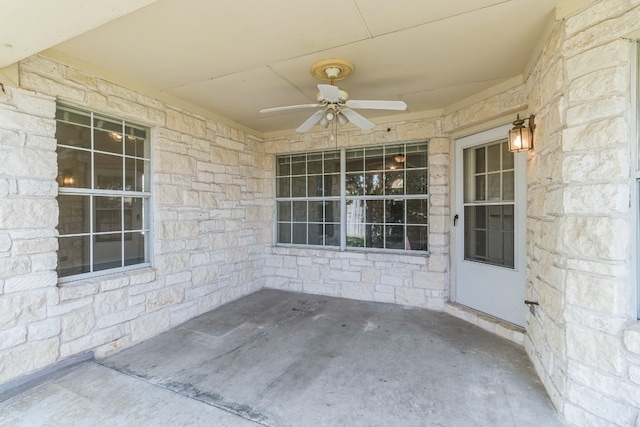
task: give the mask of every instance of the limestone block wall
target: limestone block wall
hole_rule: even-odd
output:
[[[602,0],[558,23],[528,79],[528,104],[540,125],[536,133],[535,151],[530,154],[527,174],[528,184],[527,254],[529,259],[527,297],[541,303],[535,315],[528,316],[525,346],[552,400],[571,425],[608,425],[627,426],[640,424],[639,338],[640,322],[636,321],[635,298],[636,282],[632,275],[632,258],[634,210],[631,206],[631,194],[636,190],[631,178],[633,134],[634,116],[632,82],[635,78],[631,61],[635,44],[624,36],[640,28],[640,9],[637,1]]]
[[[265,139],[266,152],[273,155],[326,150],[346,147],[379,146],[390,143],[422,141],[429,140],[429,227],[428,242],[429,254],[402,254],[361,252],[330,249],[310,249],[291,247],[270,247],[266,249],[264,274],[266,287],[362,300],[395,303],[405,305],[442,309],[449,298],[449,253],[450,203],[449,187],[450,139],[442,136],[442,119],[436,118],[409,122],[397,123],[376,127],[373,132],[362,132],[351,127],[338,131],[337,139],[332,140],[328,132],[309,133],[296,137]]]
[[[140,341],[215,307],[261,288],[265,246],[271,243],[272,184],[273,176],[272,156],[265,156],[261,141],[239,130],[164,103],[82,71],[39,56],[33,56],[19,63],[19,87],[4,82],[0,95],[0,385],[68,357],[91,350],[99,356]],[[75,282],[58,284],[56,264],[58,209],[57,205],[55,119],[56,100],[149,126],[151,130],[153,238],[152,267]]]

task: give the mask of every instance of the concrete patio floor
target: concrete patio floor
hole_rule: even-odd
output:
[[[525,353],[521,347],[445,313],[382,304],[270,290],[264,290],[204,314],[158,336],[102,360],[87,362],[55,375],[35,387],[0,403],[0,426],[392,426],[562,426]]]

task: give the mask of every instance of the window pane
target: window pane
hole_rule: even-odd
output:
[[[426,168],[428,165],[428,159],[427,144],[421,144],[414,148],[410,146],[407,147],[407,153],[405,163],[405,168]]]
[[[306,170],[306,157],[307,156],[304,155],[300,156],[292,156],[291,159],[291,174],[294,175],[303,175],[307,173]]]
[[[328,197],[335,196],[340,196],[340,175],[335,174],[333,175],[325,175],[324,180],[324,185],[325,193],[324,195]]]
[[[340,222],[340,201],[327,201],[325,205],[325,217],[327,222],[338,223]]]
[[[103,151],[116,154],[123,154],[123,149],[122,124],[119,125],[120,131],[107,131],[95,130],[94,135],[94,149],[98,151]]]
[[[376,173],[367,173],[365,176],[365,195],[383,195],[383,177],[381,171]]]
[[[418,170],[408,170],[406,173],[406,190],[406,194],[421,194],[426,195],[428,187],[428,180],[427,169]]]
[[[322,223],[310,223],[308,226],[308,245],[323,245],[324,239],[324,231]]]
[[[487,175],[488,181],[488,200],[493,201],[497,201],[501,200],[501,192],[500,173],[493,173]]]
[[[428,228],[425,226],[407,226],[407,238],[405,244],[405,249],[415,251],[427,251],[427,244]]]
[[[384,221],[384,200],[366,200],[366,223],[378,223],[382,224]]]
[[[144,230],[144,226],[143,219],[147,214],[143,211],[145,204],[143,198],[138,198],[124,197],[124,230]]]
[[[307,220],[307,202],[305,201],[294,201],[293,204],[293,221],[300,222],[306,222]]]
[[[306,176],[302,176],[292,177],[291,180],[292,184],[291,191],[291,197],[306,197]]]
[[[340,152],[329,152],[324,154],[324,173],[340,173]]]
[[[501,144],[494,144],[487,147],[487,155],[488,163],[487,161],[488,168],[488,172],[500,170],[501,166],[500,164],[501,156]]]
[[[502,230],[502,206],[487,206],[488,214],[488,229],[495,230]]]
[[[365,241],[366,247],[375,248],[384,248],[384,225],[365,225]]]
[[[401,224],[404,223],[404,200],[388,200],[385,202],[386,208],[386,223],[397,223]]]
[[[90,271],[90,236],[66,237],[61,236],[58,240],[59,247],[58,250],[58,265],[57,269],[59,277],[64,277],[82,273],[86,273]]]
[[[91,128],[63,122],[58,122],[56,129],[56,139],[58,144],[69,145],[71,146],[89,149],[91,148]]]
[[[307,193],[309,197],[323,197],[323,175],[312,175],[307,177],[308,187],[308,191]]]
[[[290,179],[292,178],[286,177],[282,178],[277,178],[276,195],[276,197],[290,197]]]
[[[336,223],[329,223],[325,225],[325,240],[324,244],[328,246],[340,246],[340,224]]]
[[[288,176],[291,174],[290,165],[290,158],[289,156],[285,156],[283,157],[278,157],[277,162],[277,168],[276,170],[277,176]]]
[[[404,171],[398,172],[385,172],[385,194],[390,195],[404,195]]]
[[[307,158],[307,174],[323,174],[323,162],[321,153],[315,153],[313,154],[309,154]]]
[[[400,225],[394,225],[385,227],[386,235],[385,247],[389,249],[405,249],[404,226]]]
[[[485,192],[486,188],[485,181],[485,176],[483,175],[479,175],[475,177],[475,201],[482,201],[486,200],[486,196]]]
[[[390,170],[398,170],[404,168],[405,154],[403,145],[398,145],[394,146],[389,146],[384,149],[386,154],[385,159],[385,169]]]
[[[278,243],[291,243],[291,223],[286,222],[288,223],[278,223]]]
[[[149,156],[145,149],[145,138],[140,138],[133,136],[129,133],[125,136],[125,143],[124,141],[125,149],[125,155],[132,156],[142,158],[148,158]]]
[[[407,224],[427,224],[428,220],[427,204],[427,200],[422,199],[420,200],[407,200]]]
[[[125,158],[125,191],[144,191],[150,189],[149,185],[144,181],[148,179],[148,173],[145,175],[145,164],[148,164],[148,161],[139,159]]]
[[[485,172],[485,147],[475,149],[475,166],[476,164],[475,171],[476,173],[480,173]]]
[[[90,196],[68,195],[59,195],[58,199],[59,209],[59,222],[58,226],[59,234],[61,235],[88,233],[90,232],[89,217],[89,208]]]
[[[122,209],[121,197],[95,197],[94,202],[95,206],[94,211],[94,229],[96,233],[113,232],[118,232],[122,230]],[[105,235],[100,237],[99,241],[103,241],[120,240],[119,235]]]
[[[384,165],[383,148],[369,148],[365,150],[365,170],[367,171],[380,170],[384,170]]]
[[[513,169],[514,167],[514,153],[509,152],[508,147],[508,142],[505,142],[501,144],[502,148],[502,163],[503,161],[502,169]]]
[[[346,151],[346,172],[357,172],[364,171],[364,150],[360,149],[355,150],[350,150]]]
[[[291,214],[291,202],[286,201],[288,202],[278,202],[277,205],[277,217],[278,221],[290,221],[292,217]]]
[[[293,223],[293,230],[292,243],[297,244],[307,244],[307,223]]]
[[[503,172],[502,176],[503,178],[503,195],[502,200],[509,201],[514,201],[514,172],[512,171],[510,172]]]
[[[486,206],[476,206],[474,207],[470,207],[467,209],[465,209],[465,216],[468,209],[468,213],[474,217],[474,221],[470,221],[470,224],[475,223],[475,227],[479,229],[487,229],[487,217]]]
[[[57,146],[58,166],[58,183],[60,187],[83,188],[91,188],[91,153],[88,151],[84,151]]]
[[[354,174],[346,174],[345,180],[346,180],[345,186],[346,188],[346,195],[351,196],[364,195],[365,187],[365,179],[364,174],[360,173]]]
[[[103,270],[120,267],[122,266],[122,233],[115,234],[94,236],[94,271],[98,271]]]
[[[308,222],[324,222],[324,202],[320,201],[308,201]]]
[[[119,156],[108,155],[96,153],[94,154],[95,164],[95,189],[118,190],[123,190],[123,158]]]
[[[139,232],[131,232],[129,233],[125,233],[124,238],[124,248],[125,252],[124,261],[124,266],[139,264],[145,262],[145,233]]]

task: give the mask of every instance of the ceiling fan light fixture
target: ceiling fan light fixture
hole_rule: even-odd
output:
[[[331,110],[330,110],[326,112],[324,116],[324,119],[329,122],[333,121],[335,118],[335,113]]]
[[[395,156],[394,159],[396,163],[404,163],[405,159],[405,156],[401,154],[399,154]]]
[[[327,128],[329,125],[329,121],[323,116],[319,122],[319,125],[325,128]]]

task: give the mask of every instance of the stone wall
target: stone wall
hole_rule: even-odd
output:
[[[529,156],[528,191],[527,252],[529,261],[527,297],[541,303],[535,315],[528,317],[525,346],[553,402],[572,425],[611,425],[626,426],[640,422],[640,382],[637,375],[640,358],[638,335],[639,322],[635,320],[635,281],[632,275],[632,258],[634,209],[630,208],[631,193],[635,190],[630,177],[632,145],[637,143],[630,139],[634,114],[632,102],[636,95],[632,90],[632,54],[635,44],[625,39],[625,35],[640,28],[640,9],[637,1],[603,0],[565,20],[555,28],[528,80],[528,103],[539,124],[534,152]]]
[[[264,155],[262,141],[233,128],[168,105],[79,70],[35,55],[19,63],[19,88],[5,83],[0,99],[0,385],[66,358],[90,350],[99,356],[140,341],[215,307],[261,288],[265,246],[271,244],[272,180],[272,157]],[[75,282],[58,284],[56,272],[57,226],[58,221],[55,119],[56,100],[149,126],[151,130],[153,238],[152,267]]]
[[[379,126],[372,132],[363,132],[351,126],[339,131],[337,140],[331,140],[329,132],[308,133],[297,137],[266,139],[265,144],[266,152],[273,155],[326,150],[347,147],[377,146],[400,142],[429,141],[428,171],[429,175],[429,224],[428,245],[429,255],[415,254],[372,253],[331,249],[310,249],[290,247],[275,247],[267,248],[264,273],[266,286],[271,288],[371,301],[385,302],[436,309],[442,309],[449,298],[449,252],[450,200],[449,180],[450,158],[450,140],[442,136],[442,120],[437,118]]]

